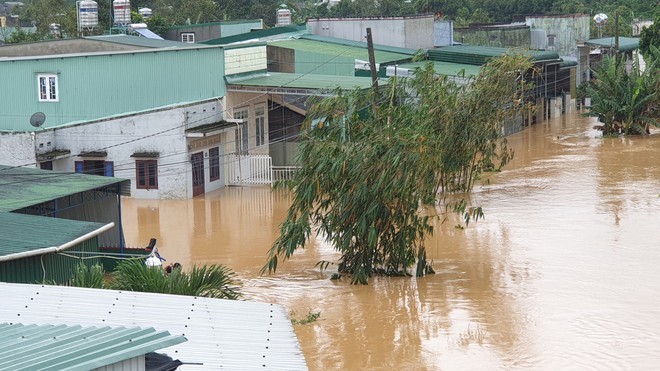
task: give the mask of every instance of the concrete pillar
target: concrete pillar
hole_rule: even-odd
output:
[[[550,103],[551,107],[550,112],[550,118],[557,118],[561,116],[562,112],[563,105],[562,102],[563,101],[562,97],[554,97],[556,98],[551,98]]]
[[[545,99],[542,97],[540,97],[536,99],[536,110],[537,122],[542,122],[546,121],[546,116]]]

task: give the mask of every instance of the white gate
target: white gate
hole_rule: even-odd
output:
[[[270,156],[266,155],[258,155],[252,154],[242,155],[232,154],[227,157],[227,184],[240,186],[245,185],[262,185],[266,184],[270,185],[272,182],[272,160]]]

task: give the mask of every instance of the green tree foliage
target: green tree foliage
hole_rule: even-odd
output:
[[[648,134],[651,125],[660,127],[660,97],[657,92],[660,87],[660,75],[657,69],[660,55],[658,48],[652,47],[651,53],[653,57],[649,60],[644,71],[641,71],[637,64],[633,64],[631,69],[627,72],[627,65],[621,58],[612,58],[608,59],[594,71],[595,79],[586,87],[587,95],[592,98],[592,105],[586,115],[598,118],[602,125],[597,127],[606,135],[619,134],[631,135]]]
[[[528,58],[521,54],[492,59],[469,85],[458,85],[448,78],[435,75],[431,65],[416,71],[414,78],[398,80],[394,78],[382,89],[385,93],[357,90],[348,94],[338,91],[335,97],[323,100],[312,107],[308,116],[319,121],[309,120],[301,133],[300,156],[301,168],[287,187],[293,194],[293,202],[281,227],[281,234],[270,250],[262,273],[276,271],[279,258],[288,259],[298,249],[304,247],[313,230],[324,237],[342,254],[338,264],[338,272],[352,276],[352,282],[365,284],[375,274],[406,275],[417,260],[419,276],[432,271],[425,261],[424,237],[433,232],[430,217],[422,208],[433,208],[448,194],[469,192],[483,172],[495,169],[506,164],[512,155],[501,136],[504,123],[522,108],[521,97],[528,85],[521,79],[522,72],[532,68]],[[455,204],[463,211],[467,222],[482,215],[479,208],[466,208],[465,201]],[[319,262],[322,268],[328,267],[329,262]]]
[[[646,27],[641,31],[639,45],[640,50],[644,56],[650,56],[651,46],[660,47],[660,16],[658,16],[654,19],[654,23],[650,27]]]
[[[171,273],[167,273],[159,267],[148,267],[142,259],[128,259],[120,262],[115,268],[110,278],[106,281],[102,267],[98,265],[89,267],[82,263],[77,267],[72,278],[69,282],[70,286],[96,288],[106,288],[122,290],[206,297],[230,299],[239,299],[241,294],[234,280],[234,273],[222,265],[200,266],[193,266],[192,271],[186,272],[179,268],[172,269]]]
[[[140,259],[135,260],[125,260],[118,264],[113,273],[110,288],[120,290],[148,292],[230,299],[238,299],[240,295],[233,278],[234,273],[222,265],[200,266],[194,266],[191,272],[184,272],[181,268],[174,269],[168,275],[161,268],[149,267]]]
[[[29,32],[20,27],[19,27],[13,32],[4,38],[7,44],[13,44],[31,42],[39,41],[44,39],[44,35],[34,32]]]

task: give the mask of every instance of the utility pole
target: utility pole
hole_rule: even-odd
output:
[[[378,93],[378,79],[376,67],[374,51],[372,37],[371,28],[366,28],[367,36],[367,42],[369,61],[372,81],[372,85],[375,90],[376,96]]]

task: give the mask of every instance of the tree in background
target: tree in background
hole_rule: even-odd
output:
[[[639,43],[639,48],[641,53],[646,57],[650,56],[651,46],[660,47],[660,15],[654,19],[654,23],[650,27],[646,27],[641,31]]]
[[[626,63],[619,57],[608,58],[594,72],[594,78],[586,88],[587,93],[592,99],[592,103],[586,115],[598,118],[602,125],[596,127],[606,135],[637,135],[648,134],[651,126],[660,127],[660,96],[657,91],[660,86],[660,75],[658,71],[658,65],[660,61],[660,52],[658,48],[651,46],[650,57],[645,69],[641,71],[638,63],[634,63],[631,70],[627,72]]]
[[[285,187],[293,193],[293,202],[281,227],[281,234],[270,250],[262,273],[276,271],[279,258],[286,260],[298,249],[304,248],[313,231],[326,238],[341,255],[338,264],[338,273],[351,275],[352,283],[366,284],[373,274],[408,275],[411,267],[417,262],[417,276],[433,272],[426,260],[424,239],[434,231],[430,221],[439,201],[461,212],[467,223],[482,216],[481,208],[467,207],[465,200],[446,203],[448,195],[469,193],[484,171],[497,169],[506,164],[512,155],[502,137],[503,125],[523,108],[522,95],[529,86],[522,78],[521,73],[533,67],[527,56],[520,54],[491,59],[469,85],[458,85],[448,78],[436,75],[431,64],[417,70],[414,78],[398,80],[393,77],[380,95],[373,88],[368,91],[357,90],[347,95],[337,90],[337,96],[323,100],[312,107],[302,133],[299,149],[301,168]],[[332,263],[318,262],[322,269]]]

